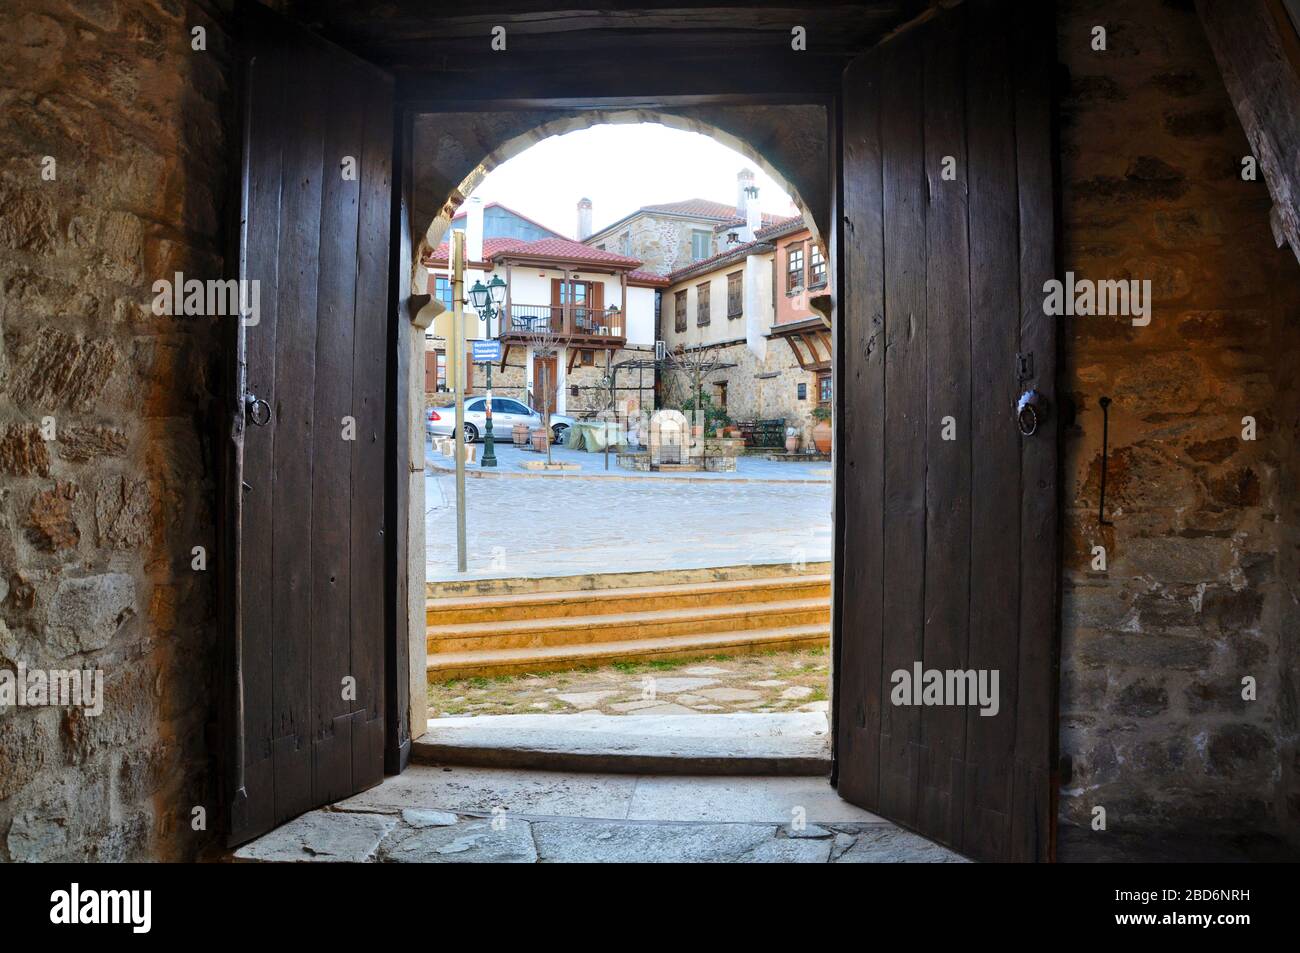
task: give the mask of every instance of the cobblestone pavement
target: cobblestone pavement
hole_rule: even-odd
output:
[[[584,712],[596,711],[611,715],[656,715],[735,712],[826,711],[830,659],[825,649],[743,656],[717,656],[702,660],[668,660],[619,664],[592,670],[466,679],[432,685],[429,689],[429,717]]]
[[[483,478],[466,480],[468,573],[456,573],[455,476],[426,470],[427,576],[428,580],[576,574],[830,560],[832,530],[832,484],[819,482],[739,483],[733,481],[693,482],[588,478]]]

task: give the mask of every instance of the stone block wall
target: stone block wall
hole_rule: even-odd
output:
[[[192,807],[203,806],[216,827],[214,781],[207,741],[217,674],[212,553],[215,498],[210,427],[205,421],[219,351],[217,330],[204,319],[153,316],[151,282],[179,271],[200,279],[221,276],[221,201],[226,184],[228,48],[223,14],[214,4],[166,0],[25,0],[0,11],[0,474],[0,668],[101,670],[104,712],[96,717],[74,708],[16,706],[0,712],[0,861],[75,859],[134,861],[194,857],[209,835],[191,830]],[[190,569],[195,545],[210,554],[207,572]],[[205,51],[191,49],[193,27],[205,28]]]
[[[1065,318],[1065,362],[1060,387],[1075,416],[1065,429],[1063,502],[1066,527],[1061,695],[1062,818],[1086,826],[1096,806],[1106,807],[1109,831],[1189,827],[1297,830],[1295,676],[1297,627],[1297,360],[1300,356],[1300,265],[1270,239],[1268,191],[1263,181],[1242,181],[1242,159],[1250,151],[1191,3],[1065,3],[1059,23],[1058,53],[1066,86],[1061,121],[1064,267],[1082,278],[1151,279],[1154,305],[1150,326],[1134,327],[1128,318]],[[1112,399],[1106,506],[1111,526],[1101,526],[1098,512],[1102,455],[1102,396]],[[1106,26],[1108,51],[1091,50],[1091,30]],[[1242,700],[1242,678],[1257,679],[1257,701]],[[1243,440],[1243,416],[1257,420],[1258,440]],[[1106,549],[1106,570],[1094,569],[1094,546]]]

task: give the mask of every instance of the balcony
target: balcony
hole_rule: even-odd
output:
[[[621,347],[626,343],[624,314],[617,308],[599,309],[577,304],[555,305],[535,305],[510,303],[507,316],[502,318],[500,336],[503,341],[524,341],[534,334],[545,333],[552,334],[557,342],[590,347]]]

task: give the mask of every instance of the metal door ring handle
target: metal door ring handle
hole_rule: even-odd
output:
[[[1023,393],[1017,403],[1017,419],[1020,432],[1023,436],[1031,436],[1035,434],[1047,413],[1048,403],[1045,397],[1038,391],[1031,389]]]
[[[271,420],[271,408],[266,400],[248,394],[245,399],[246,411],[249,420],[256,426],[265,426]]]

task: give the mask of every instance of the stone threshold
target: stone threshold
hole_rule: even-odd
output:
[[[691,714],[687,715],[606,715],[597,711],[571,714],[532,714],[472,716],[430,719],[427,733],[413,742],[411,758],[418,763],[527,770],[626,774],[799,777],[826,777],[831,769],[827,716],[820,712]]]

